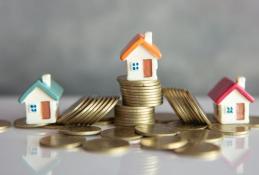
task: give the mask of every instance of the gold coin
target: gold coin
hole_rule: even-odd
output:
[[[253,117],[250,117],[249,121],[250,120],[249,126],[252,128],[259,128],[259,117],[251,116]]]
[[[184,124],[179,122],[177,123],[175,122],[170,124],[169,122],[169,125],[177,129],[178,130],[182,131],[195,130],[202,130],[207,128],[207,125],[200,125],[188,124]]]
[[[161,90],[162,89],[160,85],[148,86],[141,86],[143,87],[136,86],[138,87],[134,86],[122,86],[124,85],[120,86],[122,89],[133,90]]]
[[[132,86],[146,86],[146,85],[148,86],[156,84],[160,84],[159,80],[145,80],[131,81],[127,80],[127,76],[125,75],[121,75],[123,76],[118,76],[117,79],[120,84],[122,84]]]
[[[186,139],[190,142],[192,143],[207,142],[217,142],[223,139],[223,134],[220,132],[218,132],[210,130],[204,129],[206,130],[195,130],[185,131],[180,133],[181,136]]]
[[[140,125],[135,127],[135,131],[139,134],[145,136],[173,136],[177,134],[179,132],[174,129],[164,124],[155,124],[153,125]]]
[[[158,123],[167,123],[171,122],[180,121],[179,119],[175,114],[171,113],[156,113],[155,116],[155,121]]]
[[[158,137],[142,138],[140,143],[143,148],[156,149],[176,149],[181,147],[187,144],[188,143],[186,139],[184,139],[181,137],[177,135],[176,136],[172,136]]]
[[[67,148],[69,149],[81,146],[82,144],[85,140],[85,138],[76,136],[72,136],[58,135],[49,135],[51,136],[42,137],[44,138],[40,139],[40,145],[45,147],[62,148]]]
[[[115,107],[115,110],[125,112],[123,111],[128,112],[153,112],[154,110],[154,108],[152,107],[135,107],[120,105],[117,104]]]
[[[131,127],[115,127],[117,128],[108,129],[101,132],[101,136],[105,138],[113,138],[122,139],[128,141],[130,141],[139,140],[142,136],[135,133],[135,129]]]
[[[48,125],[47,123],[35,124],[27,124],[26,122],[26,118],[19,118],[21,119],[16,119],[14,122],[14,126],[17,128],[25,128],[23,129],[30,128],[37,128]]]
[[[174,150],[174,152],[180,155],[196,157],[208,159],[214,159],[218,157],[220,153],[220,147],[216,145],[209,143],[204,142],[200,143],[194,143],[196,144],[190,143],[188,144],[183,147],[179,148]]]
[[[81,136],[97,135],[98,134],[101,132],[101,128],[94,126],[87,126],[83,127],[73,126],[67,126],[67,127],[59,131],[60,133],[68,135]]]
[[[10,127],[11,125],[12,124],[8,121],[4,120],[0,120],[0,130],[4,130]]]
[[[213,124],[209,126],[209,129],[216,131],[221,132],[225,135],[243,135],[248,133],[249,131],[249,126],[247,125],[230,124],[229,125],[216,123],[215,123],[213,123]]]
[[[100,139],[96,139],[84,142],[83,147],[84,150],[92,152],[103,153],[122,153],[128,150],[129,146],[129,144],[127,141],[119,139],[110,139],[102,138]]]

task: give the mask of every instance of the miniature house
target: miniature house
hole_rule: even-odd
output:
[[[245,90],[245,78],[243,77],[239,77],[236,82],[234,82],[228,78],[224,78],[216,84],[216,85],[208,94],[210,98],[214,101],[215,116],[218,121],[223,124],[234,124],[249,123],[249,106],[251,102],[254,102],[254,98]]]
[[[26,123],[29,124],[53,123],[55,123],[58,115],[59,115],[59,101],[63,93],[63,88],[56,82],[52,79],[50,74],[46,74],[32,84],[22,95],[19,99],[18,101],[21,103],[25,103],[26,111]]]
[[[126,60],[127,64],[127,80],[157,80],[157,76],[158,60],[159,59],[161,58],[161,54],[159,49],[153,44],[152,39],[152,32],[147,32],[143,35],[144,34],[137,34],[128,44],[122,51],[120,57],[121,60],[124,61]]]

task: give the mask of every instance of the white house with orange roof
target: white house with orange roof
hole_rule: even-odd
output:
[[[132,80],[130,81],[139,80],[157,80],[157,78],[158,60],[162,57],[160,50],[153,44],[152,39],[152,32],[146,32],[143,34],[137,34],[127,45],[122,51],[120,57],[121,61],[127,61],[127,80]]]

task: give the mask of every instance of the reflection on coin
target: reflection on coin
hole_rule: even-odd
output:
[[[17,128],[40,128],[38,127],[49,125],[47,123],[43,124],[45,123],[37,124],[27,124],[26,122],[26,118],[21,118],[14,121],[14,126]]]
[[[134,127],[115,127],[117,128],[108,129],[101,132],[101,136],[105,138],[113,138],[122,139],[128,141],[139,140],[142,136],[135,133],[135,131]]]
[[[155,115],[155,119],[156,123],[167,123],[176,121],[180,121],[179,119],[175,114],[171,113],[156,113]]]
[[[4,120],[0,120],[0,130],[4,130],[11,126],[11,123],[8,121]]]
[[[81,136],[83,136],[96,135],[100,133],[101,132],[101,128],[94,126],[84,126],[86,127],[78,126],[68,126],[58,132],[68,135]]]
[[[62,124],[53,123],[55,124],[50,124],[42,127],[42,128],[47,129],[62,129],[66,126]]]
[[[177,135],[175,136],[171,136],[157,137],[153,137],[145,138],[141,139],[141,145],[143,148],[156,149],[176,149],[181,147],[187,144],[187,140]]]
[[[225,135],[240,135],[247,134],[249,130],[249,126],[247,125],[230,124],[226,125],[226,124],[213,123],[213,124],[209,126],[209,129],[221,132]]]
[[[220,152],[220,147],[216,145],[210,143],[203,142],[199,143],[194,143],[196,144],[190,143],[185,146],[174,150],[174,152],[180,155],[196,157],[208,159],[214,159],[218,157]]]
[[[113,153],[117,154],[118,153],[122,153],[128,150],[129,146],[129,144],[127,141],[119,139],[110,139],[102,138],[100,139],[96,139],[84,142],[83,147],[84,150],[92,152],[103,153]]]
[[[100,121],[93,123],[96,125],[101,125],[102,126],[112,124],[114,121],[114,117],[108,117],[110,118],[105,118],[100,120]]]
[[[178,122],[177,123],[175,122],[171,123],[169,123],[167,124],[177,129],[178,130],[182,131],[197,130],[202,130],[207,128],[207,125],[199,125],[189,124],[185,124]]]
[[[192,143],[207,142],[217,142],[223,139],[223,134],[220,132],[218,132],[210,130],[204,129],[206,130],[196,130],[184,131],[180,133],[181,136],[186,139],[190,142]]]
[[[252,118],[251,116],[249,120],[250,120],[249,126],[250,125],[251,128],[259,128],[259,117],[252,116]]]
[[[76,136],[72,136],[58,135],[50,135],[52,136],[47,136],[40,139],[40,144],[41,146],[57,148],[66,148],[70,149],[72,148],[79,147],[85,140],[85,138]]]
[[[173,136],[177,134],[179,132],[174,129],[164,124],[155,124],[153,125],[140,125],[135,127],[135,131],[139,134],[145,136]]]

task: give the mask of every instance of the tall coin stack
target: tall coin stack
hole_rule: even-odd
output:
[[[122,104],[115,106],[115,125],[124,126],[134,126],[142,124],[154,124],[154,115],[155,111],[154,107],[162,104],[162,90],[161,85],[159,80],[148,80],[128,81],[126,76],[119,76],[117,79],[118,83],[119,81],[122,98]]]

